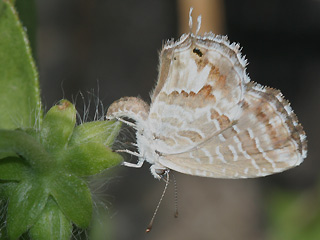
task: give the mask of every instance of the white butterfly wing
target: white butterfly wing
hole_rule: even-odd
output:
[[[283,171],[300,164],[306,156],[307,148],[306,136],[294,113],[279,91],[269,88],[264,88],[251,82],[245,71],[246,61],[241,57],[238,45],[231,44],[223,37],[215,37],[211,34],[204,37],[197,37],[190,34],[184,36],[177,42],[172,42],[165,45],[160,56],[160,73],[157,85],[152,94],[150,110],[148,105],[139,98],[123,98],[111,105],[108,110],[107,117],[112,118],[128,117],[135,120],[137,130],[137,142],[139,150],[146,160],[153,164],[158,163],[163,166],[183,173],[201,176],[223,178],[245,178],[263,176]]]
[[[221,178],[246,178],[264,176],[286,170],[300,164],[306,156],[307,150],[307,144],[305,134],[295,115],[292,111],[287,101],[282,98],[281,92],[270,88],[263,88],[258,85],[250,83],[248,86],[248,90],[244,97],[243,111],[236,124],[205,142],[201,143],[192,149],[184,153],[163,155],[160,160],[161,164],[171,169],[188,174],[201,176]]]
[[[228,127],[234,121],[238,119],[242,111],[241,106],[245,91],[245,84],[250,81],[245,72],[246,61],[240,56],[239,45],[231,44],[223,37],[215,37],[211,34],[202,38],[188,34],[183,36],[177,43],[168,43],[163,49],[160,56],[160,74],[158,83],[153,93],[148,120],[149,127],[154,136],[155,145],[160,153],[177,153],[187,151],[195,146]]]

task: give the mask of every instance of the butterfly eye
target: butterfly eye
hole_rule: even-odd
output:
[[[202,58],[203,54],[200,49],[196,48],[194,48],[193,51],[193,53],[197,54],[200,58],[201,56]]]

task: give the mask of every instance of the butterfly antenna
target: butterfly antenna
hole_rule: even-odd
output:
[[[189,25],[190,33],[192,33],[192,27],[193,23],[192,14],[193,9],[191,6],[189,13]]]
[[[200,14],[197,19],[197,27],[196,31],[195,36],[197,36],[201,27],[201,18],[202,18]]]
[[[146,230],[146,233],[150,232],[152,228],[154,219],[155,219],[155,217],[162,201],[164,196],[169,183],[169,171],[166,172],[167,178],[165,181],[166,182],[163,192],[156,208],[149,224]]]
[[[173,173],[172,173],[174,184],[174,198],[175,208],[174,217],[177,218],[178,216],[178,191],[176,179]]]

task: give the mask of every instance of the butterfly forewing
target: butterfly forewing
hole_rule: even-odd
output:
[[[245,64],[238,52],[238,46],[229,44],[221,38],[212,36],[205,41],[197,38],[189,34],[182,38],[179,42],[165,46],[161,54],[161,61],[160,70],[166,69],[167,73],[160,72],[159,81],[152,96],[152,100],[148,121],[157,142],[158,151],[164,153],[177,153],[189,150],[194,146],[204,141],[225,128],[229,127],[232,122],[238,119],[241,112],[241,106],[245,90],[245,84],[249,81],[245,71]]]

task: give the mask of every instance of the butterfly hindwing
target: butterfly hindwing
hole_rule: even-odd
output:
[[[223,132],[189,151],[179,154],[165,155],[160,159],[161,164],[177,171],[193,175],[222,178],[246,178],[264,176],[286,170],[300,164],[306,156],[306,145],[305,134],[286,100],[284,100],[280,91],[269,88],[264,88],[256,84],[249,83],[247,87],[247,91],[244,97],[243,107],[243,111],[237,123]]]

